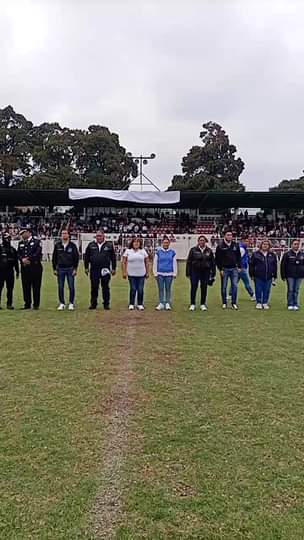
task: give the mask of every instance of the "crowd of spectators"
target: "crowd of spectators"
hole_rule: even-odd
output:
[[[235,216],[230,213],[204,216],[199,217],[183,211],[169,212],[160,212],[122,211],[110,212],[100,211],[84,214],[77,211],[46,213],[44,208],[34,208],[23,211],[16,209],[8,214],[0,211],[0,232],[9,232],[14,240],[18,238],[20,229],[30,225],[34,234],[42,239],[57,238],[63,228],[68,227],[72,236],[76,237],[80,233],[93,233],[101,228],[107,233],[114,233],[124,236],[131,236],[138,235],[144,238],[155,238],[166,234],[173,240],[175,235],[182,234],[206,234],[210,236],[212,246],[216,245],[224,230],[229,227],[238,238],[245,234],[249,236],[253,248],[261,238],[266,236],[274,241],[283,242],[289,238],[304,237],[304,217],[300,215],[280,215],[274,219],[272,215],[260,212],[255,215],[249,215],[248,211],[242,212]]]

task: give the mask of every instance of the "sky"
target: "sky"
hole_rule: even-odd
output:
[[[304,2],[299,0],[23,0],[2,0],[0,19],[0,49],[1,55],[0,108],[11,105],[35,124],[53,121],[72,128],[85,128],[92,124],[100,124],[119,134],[121,144],[135,155],[156,153],[156,158],[145,167],[145,173],[163,190],[169,185],[174,174],[181,173],[181,161],[192,146],[200,143],[199,134],[203,123],[212,120],[223,126],[245,163],[245,170],[240,178],[248,190],[265,190],[283,179],[300,177],[304,168],[303,144],[304,96]]]

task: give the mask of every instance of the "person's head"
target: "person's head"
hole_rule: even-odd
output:
[[[170,243],[170,241],[168,237],[166,236],[164,236],[162,243],[163,250],[164,248],[165,250],[169,249]]]
[[[142,249],[142,239],[138,237],[133,237],[135,238],[132,238],[129,245],[129,249],[133,249],[135,250]]]
[[[68,242],[70,237],[69,232],[67,229],[63,229],[61,234],[61,238],[64,243]]]
[[[246,235],[242,235],[241,238],[242,243],[247,247],[248,247],[249,243],[249,237]]]
[[[233,234],[231,230],[226,230],[224,233],[224,237],[225,241],[229,243],[231,242],[233,238]]]
[[[103,243],[105,239],[105,235],[103,230],[100,230],[96,232],[96,237],[95,235],[96,241],[96,242],[101,244],[102,243]]]
[[[20,234],[21,234],[22,239],[25,241],[29,239],[31,235],[31,230],[27,228],[28,229],[23,229]]]
[[[9,247],[11,244],[11,237],[8,233],[4,233],[2,237],[2,242],[4,247]]]
[[[292,242],[291,246],[292,250],[297,251],[300,249],[300,240],[298,239],[294,239]]]
[[[204,235],[200,235],[198,238],[198,245],[200,248],[204,248],[206,245],[208,241],[206,237]]]
[[[263,239],[261,242],[260,246],[260,250],[266,252],[266,251],[270,251],[271,247],[271,242],[267,239]]]

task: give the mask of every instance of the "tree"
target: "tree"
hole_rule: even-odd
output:
[[[302,176],[297,179],[291,179],[289,180],[285,179],[280,182],[277,186],[269,188],[269,191],[282,191],[280,192],[294,191],[303,192],[304,190],[304,176]]]
[[[23,177],[29,173],[31,169],[31,134],[33,126],[31,122],[26,119],[23,115],[17,114],[10,105],[0,111],[0,186],[9,187],[22,181]]]
[[[241,158],[236,158],[235,155],[237,151],[236,147],[229,142],[229,137],[220,125],[214,122],[203,123],[204,130],[199,134],[203,144],[202,146],[193,146],[182,160],[182,175],[175,175],[172,180],[169,190],[210,191],[245,191],[244,185],[240,183],[239,178],[244,169],[245,165]]]
[[[11,106],[0,111],[0,184],[9,187],[21,182],[23,187],[30,188],[39,188],[88,187],[118,189],[127,188],[131,182],[131,178],[137,176],[137,166],[133,161],[131,155],[120,145],[118,135],[110,132],[108,128],[97,125],[92,125],[86,130],[63,128],[57,123],[44,123],[39,126],[35,126],[21,115],[16,113]]]

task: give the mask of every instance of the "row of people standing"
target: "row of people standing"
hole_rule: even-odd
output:
[[[190,310],[194,311],[197,291],[200,284],[201,294],[200,306],[203,311],[207,310],[207,297],[208,287],[214,284],[217,267],[221,277],[221,292],[223,309],[227,309],[228,293],[231,297],[232,309],[238,309],[237,301],[238,283],[242,281],[251,299],[256,301],[256,309],[268,309],[271,289],[277,278],[277,257],[271,250],[271,243],[267,240],[263,240],[259,249],[249,256],[247,238],[243,237],[240,244],[233,240],[231,231],[226,231],[222,242],[218,245],[215,253],[209,248],[207,238],[200,235],[196,246],[190,249],[186,265],[186,274],[190,281]],[[40,241],[33,237],[29,228],[21,231],[22,239],[19,243],[17,252],[11,245],[9,234],[4,235],[0,249],[0,302],[2,290],[5,283],[7,290],[7,309],[13,309],[13,299],[14,277],[18,278],[20,263],[24,303],[24,309],[39,309],[42,274],[42,254]],[[115,275],[117,265],[115,253],[112,243],[105,241],[104,231],[98,231],[94,241],[89,243],[84,254],[84,265],[86,274],[90,276],[91,286],[91,296],[90,309],[97,309],[99,289],[101,286],[104,309],[110,309],[110,286],[111,276]],[[69,290],[69,298],[68,309],[73,311],[75,299],[75,283],[79,262],[79,253],[76,244],[71,242],[68,231],[64,230],[60,240],[55,245],[52,258],[53,270],[58,282],[59,311],[65,309],[64,286],[67,279]],[[124,252],[122,262],[123,277],[129,280],[130,289],[129,298],[129,310],[135,309],[136,303],[139,310],[144,310],[144,284],[149,275],[149,255],[143,248],[141,239],[133,237],[128,249]],[[172,306],[172,284],[177,275],[177,263],[175,250],[171,248],[169,239],[165,237],[160,248],[155,253],[153,264],[153,273],[157,281],[159,293],[159,303],[156,310],[170,310]],[[287,281],[288,295],[287,302],[289,310],[297,310],[300,286],[304,275],[304,253],[300,248],[300,241],[294,240],[290,250],[285,253],[281,261],[281,278]],[[254,280],[255,294],[250,282],[250,277]]]

